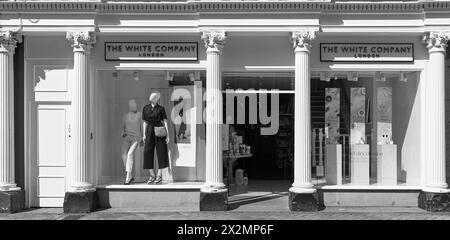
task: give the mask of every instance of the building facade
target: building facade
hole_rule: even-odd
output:
[[[169,2],[63,1],[0,1],[0,181],[2,210],[13,212],[26,207],[64,207],[65,212],[87,212],[97,207],[150,207],[159,209],[182,208],[200,210],[226,210],[233,168],[222,169],[234,159],[249,157],[253,165],[249,179],[268,170],[268,178],[279,173],[271,168],[271,158],[285,172],[282,178],[293,181],[289,190],[289,208],[293,211],[315,211],[327,206],[353,204],[364,206],[380,205],[417,206],[430,211],[445,211],[450,200],[447,140],[448,63],[446,49],[450,31],[450,1],[400,1],[388,2],[366,1],[173,1]],[[170,170],[162,173],[168,184],[156,185],[123,185],[124,169],[121,158],[121,120],[130,99],[135,99],[140,109],[148,102],[149,93],[154,90],[161,92],[160,102],[171,119],[189,119],[185,124],[175,121],[169,123],[169,141]],[[248,119],[236,122],[235,111],[227,112],[227,100],[219,101],[228,92],[238,99],[236,115],[241,111]],[[144,183],[148,177],[148,171],[142,169],[141,146],[135,156],[134,178]],[[242,105],[239,109],[239,96],[243,96]]]

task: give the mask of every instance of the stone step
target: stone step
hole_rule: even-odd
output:
[[[319,193],[319,198],[322,198],[325,205],[331,207],[341,206],[352,207],[360,207],[362,206],[367,207],[388,206],[413,207],[417,207],[420,190],[416,189],[402,190],[388,190],[390,189],[382,190],[361,190],[348,190],[350,189],[339,190],[321,189],[317,192]]]
[[[143,184],[123,185],[109,185],[97,187],[97,195],[100,208],[135,208],[145,209],[152,211],[200,211],[200,190],[203,185],[198,183],[188,184],[184,183],[178,185],[173,183],[160,185],[149,185],[142,183]]]

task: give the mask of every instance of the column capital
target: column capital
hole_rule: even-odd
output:
[[[310,49],[313,41],[315,40],[316,36],[315,31],[311,30],[298,30],[300,31],[296,31],[292,32],[291,40],[293,44],[293,47],[295,51],[305,51],[309,52]]]
[[[430,52],[433,51],[441,51],[445,52],[445,51],[447,44],[448,39],[449,41],[450,36],[450,32],[427,32],[423,37],[423,41],[426,46]]]
[[[19,44],[22,40],[22,38],[20,32],[18,31],[4,30],[6,31],[0,31],[0,52],[13,54],[15,49],[17,45],[18,42]]]
[[[96,42],[96,33],[91,31],[80,31],[76,32],[67,32],[66,37],[66,39],[70,41],[74,52],[85,52],[89,53],[90,49]]]
[[[201,38],[204,42],[205,46],[207,49],[207,51],[221,51],[225,42],[226,35],[226,31],[203,31],[201,37]]]

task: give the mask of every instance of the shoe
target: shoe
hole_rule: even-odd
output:
[[[162,182],[162,176],[159,176],[155,181],[155,182],[153,183],[158,184]]]
[[[154,183],[156,178],[153,176],[151,176],[147,182],[147,184],[153,184]]]
[[[129,181],[124,183],[124,185],[128,185],[132,183],[134,181],[134,177],[132,177]]]

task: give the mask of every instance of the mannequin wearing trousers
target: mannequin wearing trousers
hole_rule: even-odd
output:
[[[164,137],[159,137],[155,135],[154,127],[165,127],[167,134],[168,132],[168,125],[166,113],[164,107],[158,104],[160,97],[160,93],[155,92],[150,95],[150,103],[143,108],[142,118],[144,122],[143,124],[144,136],[144,169],[149,169],[150,176],[147,184],[158,184],[162,182],[162,169],[169,167],[169,162],[167,145],[169,142],[169,134]],[[154,161],[155,149],[158,162],[158,169],[156,169],[156,176],[155,178]]]
[[[139,112],[137,112],[137,106],[136,101],[132,99],[128,102],[129,108],[129,112],[124,115],[122,122],[123,133],[122,136],[122,158],[124,165],[126,173],[126,177],[125,184],[129,184],[134,181],[133,172],[135,155],[138,147],[142,140],[141,115],[143,115]]]

